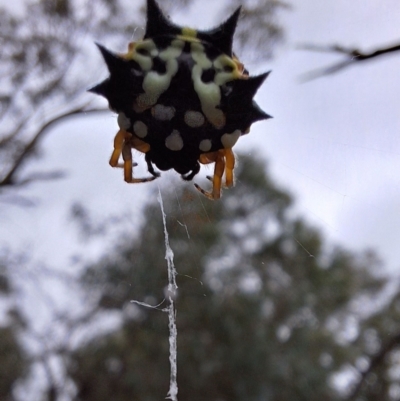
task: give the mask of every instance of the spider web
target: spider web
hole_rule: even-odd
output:
[[[174,265],[174,254],[169,243],[169,237],[166,224],[166,215],[164,209],[160,187],[159,190],[157,199],[160,205],[162,216],[164,231],[166,253],[165,254],[165,258],[167,262],[168,272],[168,294],[167,294],[169,305],[161,311],[168,313],[169,339],[169,345],[170,377],[170,385],[167,397],[173,401],[177,401],[178,386],[177,385],[177,338],[176,315],[176,311],[173,300],[176,294],[176,291],[178,287],[176,283],[176,278],[177,272]]]

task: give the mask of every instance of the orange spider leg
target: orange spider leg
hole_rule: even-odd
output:
[[[157,177],[137,178],[133,178],[133,167],[137,165],[132,160],[132,153],[131,149],[132,147],[144,153],[149,152],[150,146],[138,138],[134,136],[130,133],[126,131],[121,129],[116,135],[114,141],[114,150],[112,154],[109,162],[112,167],[122,167],[124,170],[124,180],[129,183],[137,183],[148,182],[153,180]],[[118,163],[121,153],[123,160],[123,164]]]
[[[129,43],[128,44],[128,52],[126,53],[119,53],[118,55],[122,58],[126,59],[127,60],[131,59],[134,51],[137,44],[137,42],[131,42]]]
[[[199,162],[202,164],[207,164],[214,163],[216,160],[218,152],[210,152],[212,153],[201,154],[199,158]],[[209,176],[206,176],[207,179],[212,182],[213,181],[213,177],[208,175]]]
[[[215,165],[213,181],[213,187],[212,191],[213,199],[219,199],[221,195],[222,176],[223,176],[225,169],[225,158],[223,152],[224,151],[218,151],[218,156],[216,160]]]
[[[232,187],[234,184],[234,177],[233,172],[235,165],[235,157],[233,153],[232,149],[225,149],[226,166],[225,171],[225,183],[226,187]]]
[[[208,153],[202,154],[200,155],[199,160],[201,164],[209,164],[215,162],[216,158],[216,156],[217,152],[210,152],[212,153]]]
[[[132,136],[130,140],[130,143],[133,148],[143,153],[147,153],[150,149],[150,145],[147,143],[141,140],[135,136]]]
[[[133,172],[132,149],[132,141],[128,141],[130,142],[125,142],[125,143],[122,150],[122,155],[124,162],[124,180],[128,183],[141,183],[153,181],[153,180],[158,177],[151,176],[153,177],[137,178],[133,178]],[[148,144],[147,146],[150,148]]]
[[[240,79],[247,79],[249,78],[249,74],[244,65],[238,58],[234,53],[232,59],[236,65],[241,75]]]
[[[117,133],[114,139],[114,150],[111,156],[109,163],[112,167],[122,167],[118,165],[118,161],[123,149],[125,143],[132,135],[128,132],[124,130],[120,129]]]
[[[224,173],[225,169],[225,159],[224,150],[220,150],[220,151],[212,153],[207,154],[204,160],[208,163],[212,162],[213,158],[215,162],[214,175],[212,180],[213,184],[212,192],[208,192],[202,189],[199,185],[195,184],[196,189],[200,191],[204,195],[208,198],[212,200],[219,199],[221,195],[222,177]]]

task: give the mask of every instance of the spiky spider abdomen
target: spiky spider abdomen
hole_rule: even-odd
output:
[[[270,117],[258,107],[253,98],[257,90],[269,73],[250,78],[243,66],[232,52],[232,40],[240,8],[222,25],[210,31],[199,31],[174,25],[164,16],[154,0],[147,0],[147,30],[142,41],[130,43],[126,54],[115,55],[99,45],[101,51],[110,72],[110,77],[90,90],[106,97],[112,110],[118,113],[119,130],[114,141],[114,151],[110,161],[111,166],[119,166],[118,161],[121,153],[124,161],[125,181],[130,182],[143,182],[152,180],[160,175],[155,171],[154,165],[160,170],[174,169],[186,180],[191,180],[200,171],[200,164],[215,163],[212,192],[208,192],[195,185],[203,194],[212,199],[220,198],[221,178],[225,172],[227,186],[233,186],[234,158],[232,148],[241,135],[248,132],[252,123]],[[132,177],[132,148],[144,153],[151,177],[142,179]]]

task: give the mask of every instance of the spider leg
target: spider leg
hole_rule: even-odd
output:
[[[120,168],[124,168],[124,163],[119,163],[115,166],[112,167]],[[133,167],[139,166],[138,165],[138,163],[134,162],[133,161],[133,165],[132,163]]]
[[[205,164],[209,164],[215,162],[215,153],[217,152],[215,152],[211,153],[201,154],[199,158],[200,163]],[[207,179],[212,182],[213,180],[213,176],[207,175],[206,178]]]
[[[211,152],[213,153],[208,153],[202,154],[200,155],[199,160],[201,164],[209,164],[215,162],[215,153],[217,152]]]
[[[231,148],[229,149],[225,149],[225,158],[226,162],[225,173],[225,184],[228,188],[233,186],[234,184],[234,177],[233,172],[235,165],[235,157]]]
[[[134,178],[133,177],[133,173],[132,150],[132,143],[130,142],[125,142],[125,143],[122,149],[122,155],[124,162],[124,180],[128,183],[142,183],[152,181],[157,177]]]
[[[125,143],[131,137],[130,133],[126,131],[121,129],[117,133],[114,139],[114,149],[110,159],[109,164],[113,167],[121,167],[118,162],[120,156]]]
[[[114,150],[112,154],[109,162],[112,167],[118,167],[124,169],[124,178],[126,182],[131,183],[138,183],[151,181],[155,179],[155,177],[141,178],[133,178],[133,167],[137,165],[137,163],[133,163],[132,158],[132,154],[131,149],[132,147],[140,151],[146,152],[150,149],[149,145],[134,136],[130,133],[126,131],[121,129],[117,133],[114,140]],[[121,154],[124,162],[120,163],[118,162]]]
[[[160,173],[155,171],[152,163],[151,162],[151,161],[147,153],[145,157],[145,158],[147,165],[149,173],[151,174],[156,178],[160,176]]]
[[[131,146],[133,148],[143,153],[147,153],[150,149],[150,145],[137,137],[133,135],[130,138],[129,143]]]
[[[190,174],[184,175],[182,174],[181,176],[183,180],[187,181],[191,181],[194,177],[200,170],[200,164],[198,163],[196,163],[196,165],[194,169],[192,170]]]
[[[215,162],[214,175],[212,179],[213,183],[213,187],[211,192],[208,192],[202,189],[199,185],[195,184],[196,189],[200,191],[204,195],[208,198],[212,200],[219,199],[221,195],[222,177],[224,173],[225,169],[225,153],[224,149],[219,151],[212,154],[208,154],[207,160],[212,160],[212,158],[215,158]]]

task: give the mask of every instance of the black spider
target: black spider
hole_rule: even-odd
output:
[[[207,192],[195,184],[197,189],[210,199],[220,198],[222,179],[225,172],[225,184],[228,188],[234,184],[233,174],[235,159],[232,149],[239,137],[249,132],[251,123],[271,117],[258,107],[252,98],[269,73],[251,77],[232,51],[233,37],[240,11],[240,7],[224,23],[212,30],[200,31],[175,25],[166,18],[154,0],[147,0],[147,24],[143,41],[129,43],[127,54],[115,54],[98,45],[110,72],[108,79],[89,90],[105,97],[111,109],[118,113],[119,130],[115,137],[113,153],[110,160],[111,167],[124,167],[125,182],[134,183],[151,181],[160,175],[154,168],[154,164],[159,170],[175,169],[186,180],[192,180],[200,169],[200,164],[215,163],[212,192]],[[133,178],[132,148],[144,153],[151,178]],[[119,164],[121,154],[124,162]]]

